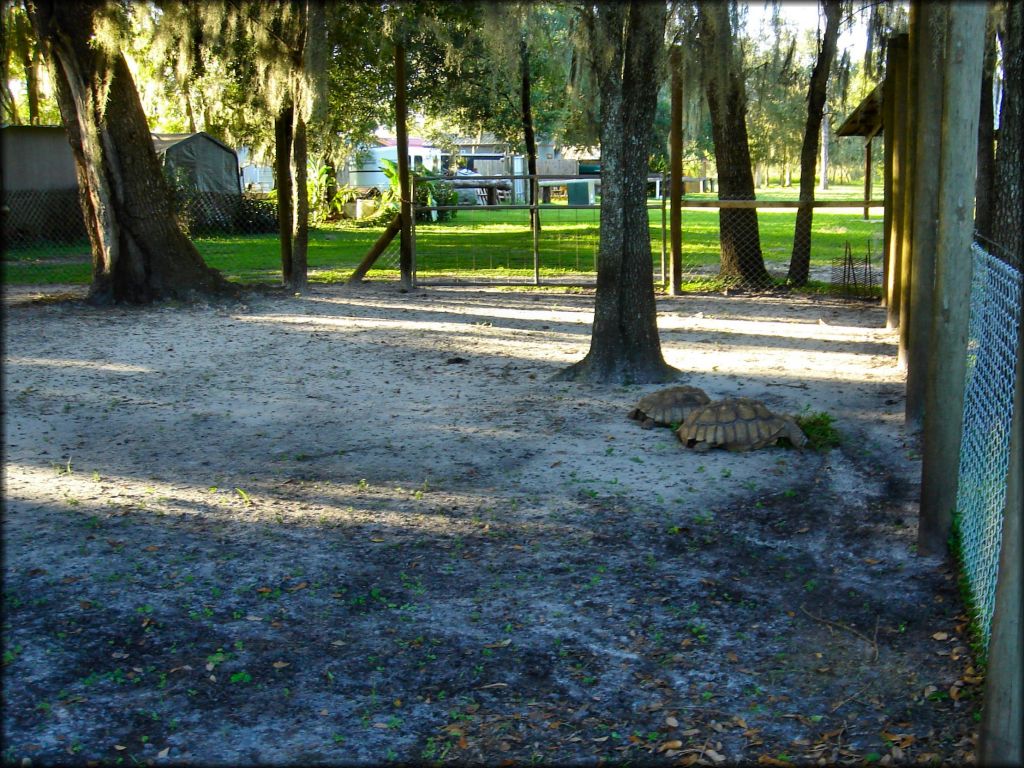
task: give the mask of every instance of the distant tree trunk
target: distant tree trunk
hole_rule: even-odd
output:
[[[992,211],[994,202],[995,160],[993,89],[997,50],[995,26],[993,16],[994,8],[990,6],[986,34],[985,53],[982,76],[979,121],[978,152],[975,203],[975,230],[986,239],[990,239],[992,235]]]
[[[307,288],[308,263],[308,234],[309,204],[307,174],[308,149],[307,142],[307,126],[299,110],[295,110],[292,140],[291,173],[294,185],[292,192],[293,205],[292,228],[291,233],[292,241],[290,290],[300,292]]]
[[[799,199],[801,203],[813,203],[815,168],[818,152],[819,131],[823,134],[822,171],[823,189],[825,189],[827,133],[822,131],[828,80],[832,62],[836,52],[841,11],[841,0],[823,0],[826,21],[824,35],[808,88],[808,111],[800,157],[800,182]],[[798,208],[796,219],[792,254],[788,277],[790,283],[797,286],[806,285],[809,277],[813,209],[809,204]]]
[[[718,174],[718,200],[754,200],[755,196],[746,124],[746,99],[744,81],[734,62],[733,37],[730,25],[728,2],[705,3],[700,7],[701,33],[703,43],[705,88],[709,108]],[[760,242],[756,209],[735,209],[721,208],[720,213],[721,277],[739,280],[742,285],[754,288],[762,287],[772,281],[765,268]]]
[[[602,165],[601,174],[602,190],[596,300],[590,350],[584,359],[554,377],[560,380],[584,380],[602,383],[633,383],[664,382],[675,378],[680,373],[665,363],[658,336],[647,203],[648,148],[657,101],[666,15],[665,5],[634,0],[629,3],[606,2],[587,5],[581,20],[589,36],[589,52],[600,95]]]
[[[292,239],[294,215],[291,163],[294,123],[294,110],[289,102],[280,109],[275,120],[275,173],[276,179],[279,238],[283,283],[291,285],[293,277],[293,254]]]
[[[537,146],[533,122],[529,48],[525,30],[519,40],[520,73],[521,77],[520,101],[521,116],[527,159],[528,174],[530,178],[528,186],[528,203],[533,206],[536,202],[537,180]],[[538,212],[531,209],[531,227],[539,227]]]
[[[1024,2],[1007,3],[1004,37],[1002,41],[1004,62],[1003,67],[1004,88],[1000,116],[1000,133],[996,158],[995,181],[994,221],[999,222],[998,231],[992,234],[1008,257],[1019,267],[1024,263],[1024,41]]]
[[[105,4],[96,0],[68,3],[51,0],[37,0],[28,6],[32,22],[51,72],[62,117],[75,160],[84,219],[92,247],[93,271],[89,300],[97,305],[118,302],[145,303],[166,298],[189,299],[199,292],[222,292],[232,290],[218,272],[207,267],[191,241],[183,234],[176,219],[170,190],[159,165],[139,97],[124,57],[119,53],[110,53],[93,43],[94,29]]]

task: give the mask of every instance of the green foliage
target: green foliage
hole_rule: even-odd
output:
[[[841,436],[834,426],[834,418],[826,412],[808,412],[796,416],[795,420],[808,438],[808,444],[811,449],[818,451],[824,451],[838,447],[841,443]]]

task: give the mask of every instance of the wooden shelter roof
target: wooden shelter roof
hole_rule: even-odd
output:
[[[877,85],[864,99],[843,122],[837,130],[835,135],[842,136],[860,136],[867,137],[883,134],[882,98],[881,85]]]

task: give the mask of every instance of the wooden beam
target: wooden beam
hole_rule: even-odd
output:
[[[923,428],[921,500],[918,533],[918,552],[931,555],[945,555],[956,502],[962,424],[971,287],[974,186],[977,158],[977,141],[986,4],[952,3],[946,7],[947,21],[945,55],[941,58],[943,70],[943,103],[939,160],[938,227],[935,258],[934,297]]]
[[[360,282],[396,235],[401,231],[401,215],[397,213],[388,226],[371,247],[346,283],[351,284]]]
[[[916,125],[919,115],[914,108],[914,98],[918,69],[916,55],[918,40],[914,17],[920,15],[919,4],[914,2],[911,7],[910,31],[907,38],[907,59],[899,107],[902,118],[901,165],[901,185],[903,189],[900,258],[901,269],[900,284],[900,308],[897,364],[900,369],[906,370],[911,330],[911,318],[914,310],[911,299],[912,277],[912,232],[914,199],[915,155],[913,150]]]
[[[910,317],[910,335],[907,357],[905,416],[907,425],[914,431],[920,429],[924,413],[925,388],[931,345],[931,332],[935,251],[938,215],[939,158],[942,109],[942,68],[933,65],[937,52],[942,52],[944,43],[946,4],[914,0],[919,9],[915,31],[918,36],[918,45],[914,48],[920,72],[928,72],[928,77],[918,77],[913,98],[913,111],[919,116],[914,133],[915,170],[914,179],[911,251],[911,287],[910,300],[914,309]]]
[[[905,202],[905,187],[903,175],[905,171],[905,123],[906,117],[903,99],[905,92],[908,47],[906,35],[897,35],[889,39],[887,55],[887,71],[885,83],[885,95],[888,119],[885,130],[891,175],[891,191],[888,227],[888,270],[886,281],[887,328],[893,329],[899,326],[901,297],[903,228],[903,213]]]

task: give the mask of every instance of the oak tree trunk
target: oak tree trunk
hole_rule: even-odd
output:
[[[277,194],[279,242],[282,270],[282,279],[285,284],[291,285],[293,274],[293,259],[292,236],[294,215],[293,204],[293,182],[291,168],[291,162],[293,139],[294,110],[289,102],[282,107],[275,119],[275,170]]]
[[[727,2],[701,4],[700,12],[703,49],[705,90],[712,124],[712,133],[718,172],[718,200],[755,200],[755,194],[746,124],[746,99],[744,81],[734,61],[734,45]],[[720,208],[721,276],[752,288],[764,287],[772,280],[765,269],[760,243],[756,208],[738,209]]]
[[[630,3],[602,2],[588,7],[583,20],[590,37],[590,55],[600,95],[602,165],[601,174],[602,189],[595,308],[590,350],[584,359],[555,376],[559,380],[584,380],[601,383],[644,383],[671,381],[680,373],[664,362],[657,327],[647,202],[648,149],[656,105],[666,16],[665,6],[636,0]]]
[[[49,66],[59,106],[76,165],[83,216],[92,246],[93,270],[89,301],[98,304],[118,302],[145,303],[162,299],[189,299],[199,292],[228,292],[233,289],[216,271],[208,268],[176,220],[171,191],[161,171],[139,97],[124,57],[118,52],[108,52],[93,42],[94,29],[105,4],[97,0],[67,3],[54,0],[37,0],[29,6],[32,22]]]
[[[291,173],[293,181],[292,197],[293,202],[291,258],[292,262],[291,277],[288,284],[293,291],[300,292],[306,290],[308,279],[308,236],[309,202],[307,178],[308,143],[306,123],[299,110],[295,110],[292,140]]]
[[[520,92],[520,110],[527,158],[528,180],[528,201],[529,205],[535,205],[538,186],[537,171],[537,146],[533,122],[531,88],[529,49],[525,30],[519,44],[521,85]],[[536,209],[530,211],[532,231],[539,231],[539,213]]]
[[[816,62],[811,75],[808,91],[808,110],[800,156],[800,178],[799,199],[801,203],[814,203],[814,182],[829,74],[836,52],[841,11],[841,0],[823,0],[826,22],[824,34]],[[810,264],[813,209],[809,204],[798,208],[796,219],[793,246],[788,276],[789,283],[802,287],[808,282]],[[822,172],[823,183],[827,172],[823,163]]]

